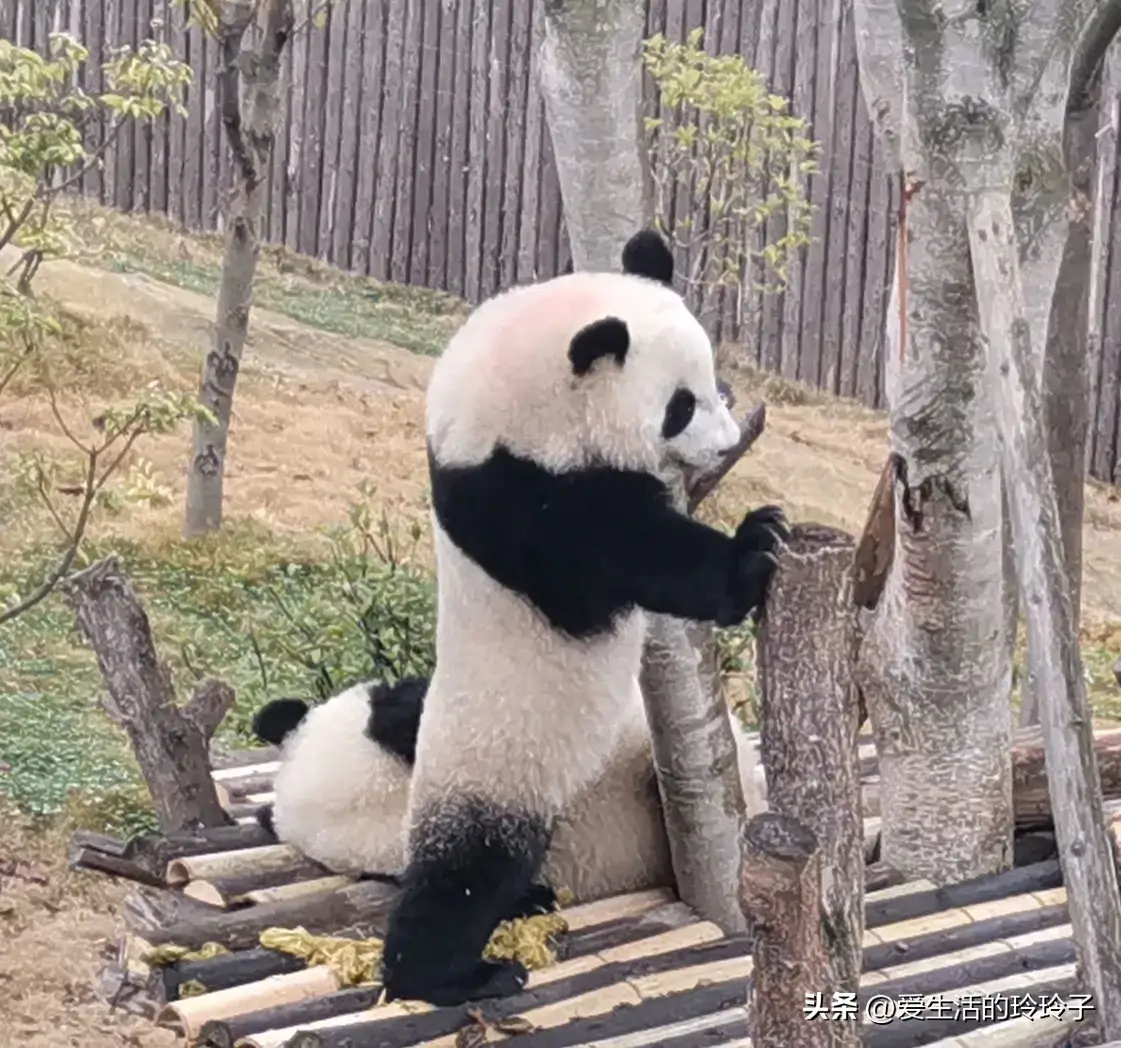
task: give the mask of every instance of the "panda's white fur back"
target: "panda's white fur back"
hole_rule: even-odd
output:
[[[274,783],[273,826],[278,837],[327,867],[340,873],[385,872],[399,870],[405,861],[404,820],[412,771],[406,762],[387,749],[374,743],[365,732],[370,713],[368,685],[358,683],[310,710],[292,734],[283,742],[280,765]]]

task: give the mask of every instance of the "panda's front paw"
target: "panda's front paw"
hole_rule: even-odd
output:
[[[764,601],[768,585],[777,565],[777,555],[783,544],[789,540],[790,533],[783,510],[776,506],[765,506],[745,515],[734,536],[733,562],[729,590],[722,615],[717,619],[717,626],[733,626],[741,624],[750,613],[760,608]]]

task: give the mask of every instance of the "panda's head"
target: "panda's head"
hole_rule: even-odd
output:
[[[629,469],[709,468],[740,439],[739,429],[718,390],[711,341],[672,285],[673,256],[658,233],[646,229],[632,237],[624,249],[622,273],[573,273],[505,292],[480,305],[450,341],[429,382],[426,427],[432,455],[443,465],[468,465],[482,463],[499,445],[559,472],[601,463]]]

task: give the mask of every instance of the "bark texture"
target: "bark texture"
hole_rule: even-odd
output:
[[[1009,193],[1005,187],[977,184],[972,191],[969,219],[973,262],[980,287],[1003,286],[1003,293],[982,296],[982,321],[987,337],[1002,455],[1012,494],[1011,510],[1018,574],[1026,601],[1029,670],[1042,697],[1041,719],[1057,838],[1082,972],[1093,994],[1106,1037],[1121,1036],[1121,900],[1111,846],[1105,827],[1101,791],[1092,740],[1092,717],[1087,698],[1064,558],[1058,506],[1048,453],[1038,361],[1033,349],[1020,277]]]
[[[858,703],[851,674],[856,624],[852,597],[853,537],[836,529],[812,524],[796,525],[772,580],[757,635],[757,665],[761,702],[761,746],[771,811],[793,818],[811,830],[817,839],[822,869],[822,911],[829,964],[829,978],[817,991],[857,993],[862,965],[864,861],[860,774],[857,749]],[[829,1022],[832,1045],[858,1046],[860,1042],[856,1015]]]
[[[738,899],[752,930],[754,969],[751,983],[752,1041],[761,1048],[822,1048],[835,1043],[832,1028],[843,1024],[807,1014],[807,1003],[821,993],[827,1009],[831,1000],[825,990],[829,965],[820,912],[822,884],[821,858],[814,833],[795,819],[772,812],[757,816],[745,825],[741,840],[742,860]]]
[[[1012,830],[1010,762],[1011,658],[1004,643],[1001,484],[989,399],[985,394],[980,339],[964,219],[952,190],[928,183],[909,202],[908,351],[897,361],[891,423],[895,536],[890,568],[868,622],[857,664],[857,680],[867,705],[879,754],[882,779],[883,860],[907,875],[945,883],[1004,870],[1011,860]]]
[[[126,731],[150,792],[161,829],[166,833],[225,825],[230,821],[218,802],[208,757],[208,741],[235,699],[230,686],[217,680],[203,680],[186,706],[177,705],[168,670],[156,652],[148,619],[117,558],[112,556],[71,577],[62,585],[63,596],[77,617],[78,627],[94,650],[109,693],[102,703],[109,717]]]
[[[198,399],[213,414],[213,420],[200,419],[195,422],[192,455],[188,475],[184,533],[188,538],[219,529],[222,520],[224,471],[233,400],[248,329],[254,277],[259,253],[260,226],[267,198],[269,167],[280,100],[280,58],[292,31],[294,16],[292,0],[265,0],[261,6],[251,0],[220,0],[219,62],[217,92],[220,115],[233,162],[233,188],[228,207],[224,253],[213,345],[203,364]],[[262,25],[260,46],[243,51],[242,42],[256,14]]]
[[[640,135],[641,105],[641,47],[645,32],[646,15],[643,0],[545,0],[545,31],[540,53],[540,80],[554,152],[575,269],[615,271],[623,244],[644,222],[652,209]]]

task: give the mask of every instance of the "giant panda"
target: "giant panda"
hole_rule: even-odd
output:
[[[281,746],[280,769],[274,781],[275,799],[257,812],[258,822],[268,831],[334,872],[391,881],[404,865],[404,821],[416,737],[428,680],[413,677],[394,685],[367,681],[347,688],[310,711],[301,699],[276,699],[258,710],[252,727],[259,740]],[[673,884],[673,872],[653,763],[645,705],[636,679],[622,707],[617,745],[602,775],[580,791],[558,819],[543,872],[549,884],[571,890],[575,902],[588,902],[607,895]]]
[[[434,366],[427,390],[426,417],[437,584],[436,662],[420,722],[408,806],[407,863],[388,921],[382,966],[387,999],[411,998],[442,1006],[518,993],[528,974],[519,963],[485,961],[481,954],[501,915],[548,901],[548,889],[535,882],[548,852],[553,823],[583,789],[602,775],[618,742],[621,709],[639,672],[647,611],[732,626],[761,604],[787,527],[781,509],[769,505],[747,514],[732,537],[688,517],[674,508],[667,480],[684,468],[709,469],[738,442],[739,429],[716,389],[712,343],[672,286],[673,257],[657,232],[645,230],[626,243],[621,273],[575,273],[505,291],[475,308]]]
[[[257,738],[280,747],[280,765],[274,780],[274,801],[257,812],[258,823],[282,841],[335,872],[357,876],[391,874],[404,866],[403,828],[418,726],[428,679],[408,677],[392,685],[374,682],[356,683],[313,708],[301,699],[276,699],[263,706],[253,717],[252,729]]]

